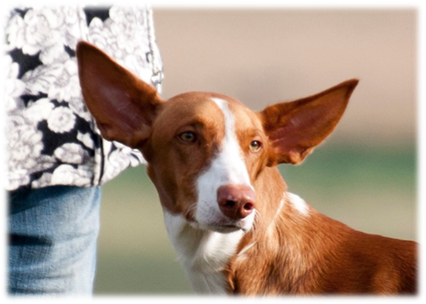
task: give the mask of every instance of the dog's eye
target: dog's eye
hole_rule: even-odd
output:
[[[259,150],[261,147],[261,142],[256,140],[252,141],[250,143],[250,149],[253,153],[254,152],[260,151]]]
[[[196,141],[196,137],[195,133],[191,132],[184,132],[180,134],[179,133],[179,138],[184,142],[191,143]]]

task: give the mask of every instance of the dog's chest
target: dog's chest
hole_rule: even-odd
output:
[[[192,288],[196,293],[225,294],[227,291],[227,282],[223,271],[229,260],[235,253],[238,245],[244,233],[240,231],[226,234],[198,229],[191,226],[179,215],[172,215],[166,211],[164,211],[165,222],[170,240],[177,253],[178,257],[186,272]]]

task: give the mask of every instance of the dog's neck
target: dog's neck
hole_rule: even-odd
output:
[[[304,288],[317,280],[316,275],[320,274],[322,265],[318,259],[327,251],[333,250],[337,246],[340,232],[336,228],[334,221],[327,218],[308,205],[298,196],[285,191],[281,199],[281,205],[276,214],[268,223],[257,225],[254,229],[244,236],[240,243],[235,256],[229,261],[227,276],[230,289],[234,293],[258,295],[260,290],[269,295],[286,293],[305,293]],[[346,226],[336,222],[339,227],[344,230]],[[330,240],[330,235],[334,235],[335,240]],[[333,221],[333,225],[329,225],[328,220]],[[310,271],[315,268],[320,271]]]
[[[258,267],[260,263],[268,263],[263,257],[267,256],[273,259],[278,255],[289,255],[287,259],[295,259],[299,257],[292,257],[290,252],[295,245],[291,239],[283,237],[293,231],[293,225],[299,225],[317,213],[298,197],[286,191],[286,185],[276,168],[266,167],[260,174],[254,185],[257,190],[259,200],[263,202],[264,209],[258,211],[257,218],[253,228],[247,233],[240,230],[232,233],[222,233],[201,229],[189,223],[180,215],[173,215],[164,208],[165,221],[169,237],[187,274],[191,285],[196,293],[206,293],[225,294],[244,287],[235,285],[236,279],[245,275],[240,270],[241,263],[247,263],[246,259],[253,259]],[[255,259],[259,251],[263,252],[261,259]]]
[[[227,285],[226,278],[224,271],[230,259],[236,252],[238,246],[244,234],[243,230],[230,233],[222,233],[200,229],[192,226],[180,215],[173,215],[164,209],[164,214],[166,226],[170,240],[177,253],[178,259],[183,266],[193,290],[197,293],[222,294],[226,294],[229,289]]]

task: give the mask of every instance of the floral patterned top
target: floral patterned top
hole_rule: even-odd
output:
[[[98,46],[122,65],[146,82],[155,85],[155,71],[161,72],[162,64],[153,33],[151,11],[149,7],[80,8],[69,6],[65,7],[33,8],[14,9],[11,13],[6,27],[7,43],[6,61],[7,63],[6,96],[7,183],[6,190],[15,190],[23,187],[31,189],[55,185],[70,185],[84,187],[100,185],[112,179],[129,166],[136,166],[144,162],[141,153],[116,142],[109,142],[102,138],[84,104],[79,83],[77,63],[75,55],[76,44],[80,40],[85,40]]]

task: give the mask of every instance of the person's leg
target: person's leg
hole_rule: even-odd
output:
[[[23,295],[27,294],[40,295],[92,294],[96,260],[96,243],[99,230],[100,206],[100,187],[84,188],[65,186],[54,186],[36,190],[11,192],[9,198],[9,206],[8,231],[9,235],[8,270],[8,291],[10,295]]]

